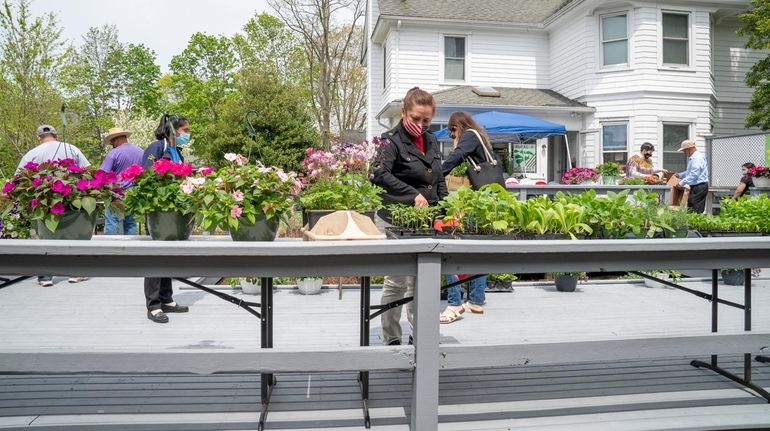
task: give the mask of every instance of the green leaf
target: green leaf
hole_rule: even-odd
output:
[[[59,222],[59,218],[53,215],[50,215],[45,218],[44,223],[47,228],[52,232],[55,232],[58,226]]]
[[[91,197],[84,197],[81,199],[82,203],[82,207],[89,215],[93,213],[95,211],[97,203],[95,198]]]

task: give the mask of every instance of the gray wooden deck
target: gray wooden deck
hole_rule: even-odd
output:
[[[728,429],[770,427],[770,406],[762,399],[711,372],[690,367],[688,358],[572,364],[565,350],[563,365],[442,371],[440,377],[440,430],[489,430],[512,429],[561,430]],[[172,315],[170,325],[156,325],[145,318],[141,279],[98,278],[79,284],[58,283],[52,288],[43,288],[30,281],[0,291],[0,352],[80,352],[109,351],[142,352],[170,349],[253,351],[259,347],[259,320],[234,306],[199,291],[175,288],[177,302],[193,307],[188,314]],[[259,399],[259,375],[230,374],[94,375],[11,375],[0,375],[0,428],[90,430],[255,429]],[[468,316],[454,324],[440,326],[443,344],[510,344],[704,334],[709,328],[710,303],[674,289],[648,289],[639,284],[587,284],[573,294],[555,292],[552,287],[519,287],[512,293],[488,293],[485,316]],[[329,374],[281,374],[273,398],[267,429],[363,429],[355,373]],[[358,291],[345,290],[340,301],[336,290],[328,290],[317,296],[303,296],[292,290],[278,290],[275,295],[275,347],[303,347],[354,346],[358,344]],[[374,430],[407,430],[412,378],[407,372],[372,372],[371,402]],[[763,280],[754,282],[754,329],[770,329],[770,282]],[[720,333],[742,332],[742,311],[720,306]],[[770,388],[770,366],[754,362],[754,381]],[[743,288],[724,286],[719,290],[722,298],[742,302]],[[720,357],[720,364],[739,373],[742,356]],[[372,324],[372,344],[380,343],[378,320]],[[708,290],[707,283],[691,283],[687,286]],[[379,291],[373,291],[373,303],[379,302]]]

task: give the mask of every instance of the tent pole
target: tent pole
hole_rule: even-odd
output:
[[[571,158],[570,150],[569,145],[568,136],[565,132],[564,136],[566,149],[568,164],[568,169],[572,169]]]

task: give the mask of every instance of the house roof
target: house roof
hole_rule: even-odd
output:
[[[430,19],[487,21],[494,22],[529,23],[540,23],[573,0],[476,0],[472,1],[464,0],[378,0],[380,16],[403,17],[410,17]]]
[[[436,91],[433,95],[438,105],[463,105],[541,107],[586,108],[586,105],[568,98],[552,90],[544,89],[514,88],[508,88],[494,87],[499,93],[499,97],[481,96],[477,94],[472,86],[458,86],[446,90]]]

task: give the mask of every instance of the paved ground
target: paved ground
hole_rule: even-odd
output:
[[[565,351],[565,364],[556,366],[441,372],[441,430],[540,429],[544,430],[655,429],[717,429],[728,424],[770,425],[770,405],[720,376],[688,366],[690,358],[662,358],[658,360],[611,363],[570,364]],[[222,349],[248,351],[259,347],[259,320],[234,306],[199,291],[175,288],[177,302],[192,306],[189,314],[172,315],[170,325],[156,325],[145,318],[141,279],[99,279],[72,285],[64,281],[45,289],[30,281],[0,291],[0,352],[85,351],[147,351],[151,349]],[[0,428],[24,428],[81,430],[214,429],[255,429],[259,375],[193,375],[0,375]],[[485,316],[469,316],[453,324],[441,326],[442,343],[487,344],[703,334],[709,330],[710,303],[672,288],[649,289],[640,284],[582,284],[577,293],[561,293],[544,286],[517,287],[513,293],[489,293]],[[281,374],[269,419],[270,429],[362,429],[355,373],[324,375]],[[358,291],[327,290],[317,296],[302,296],[294,290],[276,291],[275,347],[355,346],[358,342]],[[375,430],[406,430],[411,381],[409,373],[373,373],[371,405]],[[770,281],[756,281],[754,292],[754,328],[770,329]],[[720,332],[742,332],[742,312],[724,306],[720,308]],[[770,365],[753,364],[755,381],[770,388]],[[720,296],[742,303],[743,288],[723,286]],[[740,357],[724,357],[720,362],[738,372]],[[379,343],[379,322],[373,323],[371,343]],[[688,286],[708,291],[708,283],[690,282]],[[374,291],[373,303],[379,301],[379,291]]]

